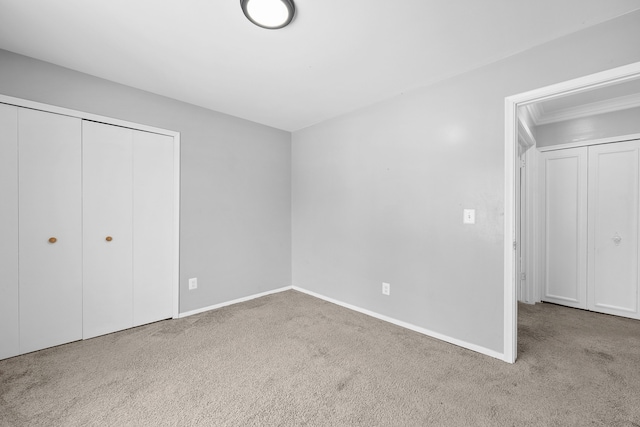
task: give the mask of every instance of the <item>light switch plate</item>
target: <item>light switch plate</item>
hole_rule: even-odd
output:
[[[463,216],[463,223],[466,224],[475,224],[475,209],[464,209]]]

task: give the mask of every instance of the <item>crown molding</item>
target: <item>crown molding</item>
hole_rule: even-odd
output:
[[[544,111],[544,106],[541,104],[531,104],[527,106],[532,119],[536,126],[543,125],[586,117],[639,107],[640,107],[640,93],[638,93],[578,106],[564,109],[548,113]]]
[[[519,118],[518,123],[518,138],[519,142],[526,152],[528,148],[536,145],[536,141],[535,137],[533,133],[525,121]]]
[[[525,106],[533,125],[537,126],[539,125],[542,118],[542,113],[543,115],[541,104],[532,103],[534,104],[529,104]]]

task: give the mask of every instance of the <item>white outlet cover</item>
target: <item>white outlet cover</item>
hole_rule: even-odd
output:
[[[385,282],[383,282],[382,285],[382,293],[385,295],[390,295],[390,284]]]
[[[197,289],[197,278],[190,278],[188,284],[189,282],[189,290]]]

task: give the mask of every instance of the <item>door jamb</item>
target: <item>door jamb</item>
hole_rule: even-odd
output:
[[[504,211],[504,317],[504,343],[503,360],[509,363],[514,363],[517,357],[517,297],[516,286],[519,286],[519,278],[515,276],[518,269],[516,265],[517,257],[515,247],[518,243],[516,226],[517,222],[515,217],[517,210],[515,204],[518,199],[518,193],[516,173],[519,173],[518,156],[518,107],[527,104],[618,83],[640,77],[640,61],[631,64],[526,92],[511,96],[505,98],[505,179],[504,198],[505,202]]]

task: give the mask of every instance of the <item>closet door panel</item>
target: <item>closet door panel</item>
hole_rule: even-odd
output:
[[[134,287],[133,291],[134,309],[134,326],[152,322],[172,317],[173,297],[173,137],[139,131],[135,131],[133,149],[134,172],[133,205],[134,242],[133,246],[134,272]]]
[[[0,201],[0,237],[0,270],[1,274],[0,281],[0,359],[11,357],[19,354],[19,306],[18,251],[18,161],[18,108],[0,103]]]
[[[639,318],[638,251],[639,191],[640,142],[634,141],[590,147],[589,152],[589,236],[590,246],[589,269],[589,309],[610,314]]]
[[[92,122],[83,121],[83,211],[84,221],[83,238],[84,246],[83,305],[84,309],[83,336],[88,338],[128,328],[133,325],[133,300],[132,291],[133,285],[132,242],[133,237],[132,222],[132,130],[125,128]]]
[[[20,315],[20,352],[24,353],[76,340],[82,339],[82,244],[81,165],[81,121],[76,118],[20,108],[18,113],[19,119],[19,249]]]
[[[542,183],[544,210],[544,238],[543,247],[545,268],[543,300],[578,308],[586,308],[587,272],[587,158],[587,148],[583,147],[558,151],[544,152],[542,158],[543,164]]]

